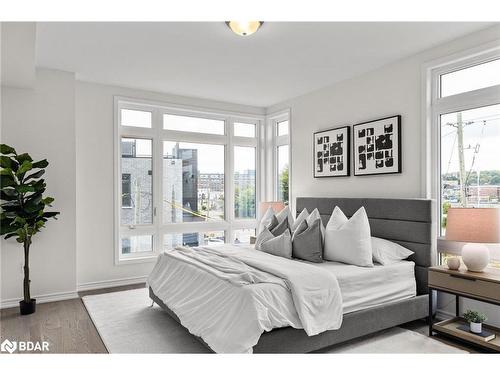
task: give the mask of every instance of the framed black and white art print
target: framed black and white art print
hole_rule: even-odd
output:
[[[313,147],[314,157],[314,177],[341,177],[350,175],[350,126],[346,126],[337,128],[325,130],[314,133],[314,143]]]
[[[357,124],[353,126],[353,142],[354,176],[368,175],[385,174],[401,173],[402,169],[401,150],[401,115],[385,118],[363,123]]]

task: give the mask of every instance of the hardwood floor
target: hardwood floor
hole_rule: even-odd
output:
[[[75,299],[46,303],[37,305],[37,313],[20,317],[18,307],[0,310],[0,343],[5,339],[20,341],[49,341],[49,353],[108,353],[81,299]],[[87,291],[79,293],[80,297],[86,295],[107,293],[145,287],[143,283],[128,286]],[[404,325],[401,327],[427,335],[427,324],[423,321],[416,321]],[[470,352],[476,352],[473,348],[459,344],[440,336],[435,336],[436,339]]]
[[[68,300],[38,304],[36,314],[20,316],[18,307],[1,310],[0,315],[1,322],[0,333],[0,342],[6,339],[18,341],[49,341],[49,353],[107,353],[106,349],[85,308],[80,298]]]

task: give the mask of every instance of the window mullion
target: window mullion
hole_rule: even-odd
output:
[[[163,146],[160,134],[162,126],[162,118],[159,110],[155,109],[153,113],[153,126],[155,133],[153,143],[154,147],[153,154],[154,171],[153,176],[153,200],[154,204],[153,221],[155,228],[155,242],[154,253],[159,254],[163,247],[163,236],[160,235],[160,228],[163,218]]]
[[[235,193],[234,184],[234,145],[233,136],[234,132],[233,125],[234,121],[231,117],[226,120],[226,129],[227,143],[225,151],[226,152],[225,165],[225,218],[229,225],[226,235],[226,243],[233,243],[233,231],[232,224],[234,220],[234,213],[235,201],[234,191]]]

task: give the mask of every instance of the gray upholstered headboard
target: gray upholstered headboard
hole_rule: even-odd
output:
[[[296,210],[298,215],[305,207],[310,212],[318,207],[324,224],[328,221],[335,206],[339,206],[348,218],[352,216],[361,206],[365,207],[370,224],[372,236],[383,238],[396,242],[406,247],[415,253],[409,258],[416,263],[415,271],[418,294],[427,294],[427,268],[434,263],[435,257],[433,250],[434,238],[432,220],[432,201],[421,199],[393,199],[371,198],[327,198],[299,197],[296,201]]]

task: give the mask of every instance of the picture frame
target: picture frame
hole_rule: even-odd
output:
[[[313,134],[313,174],[314,178],[333,177],[345,177],[350,176],[350,157],[351,153],[350,126],[343,126],[334,128],[318,131]]]
[[[397,115],[360,123],[353,126],[353,164],[355,176],[378,175],[402,173],[401,115]]]

